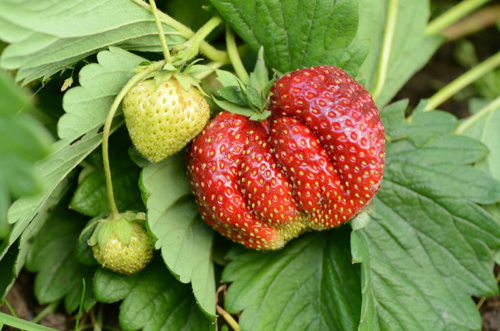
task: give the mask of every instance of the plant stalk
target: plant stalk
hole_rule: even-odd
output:
[[[170,53],[163,29],[162,24],[162,23],[159,16],[159,12],[156,5],[155,0],[149,0],[151,8],[159,34],[160,41],[165,59],[167,63],[171,63]]]
[[[229,56],[232,65],[238,78],[245,84],[248,84],[250,80],[247,72],[243,64],[236,45],[235,37],[233,32],[227,23],[226,28],[226,43]]]
[[[446,42],[448,42],[462,38],[466,36],[487,28],[494,24],[500,20],[500,4],[496,4],[481,9],[475,12],[469,16],[454,24],[440,31],[440,35],[441,34],[447,37]]]
[[[180,50],[178,54],[173,57],[178,61],[184,63],[188,61],[198,54],[200,45],[209,34],[222,22],[222,18],[218,15],[213,17],[207,22],[195,33],[192,36],[184,45],[186,45],[186,48]]]
[[[106,183],[108,200],[110,207],[112,218],[119,217],[119,212],[114,197],[109,158],[109,138],[111,125],[115,114],[121,102],[130,89],[148,75],[153,72],[159,69],[165,65],[165,60],[163,60],[146,67],[144,67],[142,71],[138,73],[130,80],[127,83],[122,89],[115,99],[111,107],[105,122],[103,133],[102,149],[104,168]]]
[[[467,130],[481,119],[488,115],[492,112],[497,110],[500,109],[500,96],[499,96],[487,105],[478,111],[478,112],[464,120],[457,128],[454,133],[459,135],[462,134],[467,131]]]
[[[444,87],[431,97],[424,111],[428,111],[436,109],[440,105],[445,101],[458,92],[467,86],[485,75],[496,68],[500,66],[500,52],[499,52],[489,58],[476,66],[453,81]]]
[[[217,312],[222,316],[231,328],[235,331],[239,331],[240,329],[239,325],[234,318],[221,307],[218,305],[216,305]]]
[[[226,64],[230,63],[228,53],[224,51],[218,50],[211,45],[205,41],[200,42],[200,50],[206,57],[212,61],[217,62],[222,62]],[[181,23],[177,21],[168,15],[158,10],[158,15],[162,23],[163,23],[173,28],[179,32],[181,36],[187,39],[191,38],[193,36],[194,32],[190,29]],[[132,0],[137,4],[151,12],[152,10],[151,6],[145,2],[141,0]]]
[[[453,24],[470,13],[484,4],[491,0],[464,0],[447,11],[432,21],[428,24],[425,30],[425,35],[431,35],[438,34],[444,29]]]
[[[371,94],[374,100],[378,99],[382,92],[386,81],[392,44],[393,42],[396,25],[398,10],[399,0],[389,0],[386,24],[382,46],[382,48],[376,75],[374,85],[372,89]]]

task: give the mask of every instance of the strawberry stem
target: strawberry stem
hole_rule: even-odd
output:
[[[462,134],[481,119],[495,111],[500,109],[500,96],[499,96],[487,105],[478,111],[478,112],[464,120],[457,128],[455,131],[455,134],[460,135]]]
[[[152,11],[159,34],[160,42],[162,46],[164,56],[167,63],[171,64],[170,52],[168,46],[163,29],[161,21],[159,17],[158,10],[156,5],[155,0],[149,0],[152,10]]]
[[[398,13],[399,0],[389,0],[386,25],[383,39],[382,48],[377,69],[377,73],[375,78],[375,82],[371,92],[373,99],[376,101],[381,94],[385,85],[391,52],[391,49],[395,32]]]
[[[229,26],[229,24],[226,24],[226,43],[227,49],[229,56],[229,58],[237,76],[245,84],[249,84],[250,79],[248,73],[244,67],[236,45],[234,33]]]
[[[185,44],[181,46],[182,48],[174,57],[174,62],[181,63],[185,63],[197,55],[199,51],[200,45],[209,34],[222,22],[222,18],[219,16],[214,16],[199,29]]]
[[[114,197],[109,159],[109,138],[111,125],[115,114],[120,104],[128,91],[139,82],[151,73],[159,69],[165,65],[165,60],[163,60],[146,67],[143,67],[141,71],[134,76],[122,89],[115,99],[111,107],[105,122],[103,133],[102,149],[104,168],[106,183],[108,200],[110,207],[112,219],[119,216],[119,212]]]
[[[216,307],[218,314],[222,316],[230,327],[235,331],[239,331],[240,329],[239,325],[234,318],[221,307],[218,305],[216,305]]]
[[[214,47],[205,41],[202,41],[199,48],[200,52],[204,54],[209,60],[216,62],[221,62],[225,64],[229,64],[230,62],[228,53],[225,51],[219,50]],[[159,18],[161,22],[177,30],[178,34],[187,39],[191,38],[194,34],[194,32],[186,26],[179,22],[174,19],[168,15],[158,10],[157,13]],[[132,0],[137,4],[151,12],[152,10],[151,6],[145,2],[141,0]]]
[[[438,17],[429,23],[428,24],[425,30],[425,35],[431,35],[438,34],[444,29],[453,24],[470,13],[484,4],[491,0],[464,0],[453,7],[449,10]]]
[[[464,88],[482,77],[496,68],[500,66],[500,52],[497,53],[465,73],[444,87],[432,96],[429,100],[429,102],[424,110],[424,111],[428,111],[436,109],[440,105],[455,94]]]

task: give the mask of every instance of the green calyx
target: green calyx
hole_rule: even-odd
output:
[[[128,246],[132,237],[133,231],[133,226],[130,222],[137,222],[140,224],[144,225],[146,217],[144,212],[137,212],[127,211],[127,212],[118,214],[118,216],[114,216],[112,215],[98,221],[93,233],[88,242],[89,246],[94,246],[97,244],[102,247],[106,244],[113,235],[126,245]]]
[[[258,54],[258,58],[254,70],[249,76],[249,84],[245,84],[233,74],[227,71],[221,70],[216,70],[217,80],[221,83],[222,87],[214,97],[213,100],[219,107],[230,112],[246,116],[252,120],[261,121],[265,119],[270,115],[270,111],[266,110],[267,107],[269,92],[276,78],[269,79],[269,73],[264,61],[264,52],[262,47]]]

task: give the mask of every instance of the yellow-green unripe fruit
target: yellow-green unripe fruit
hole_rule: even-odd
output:
[[[210,114],[209,106],[204,97],[197,88],[192,86],[186,92],[175,78],[171,78],[158,84],[155,79],[144,80],[131,89],[124,98],[122,105],[124,115],[129,134],[136,149],[147,159],[152,162],[159,162],[180,150],[190,141],[200,133],[208,121]]]
[[[129,275],[133,274],[143,269],[151,260],[153,256],[153,246],[148,233],[144,226],[136,222],[129,222],[132,227],[132,233],[128,245],[123,242],[115,233],[111,233],[109,239],[101,246],[97,242],[92,248],[94,256],[98,263],[104,267],[118,273]]]

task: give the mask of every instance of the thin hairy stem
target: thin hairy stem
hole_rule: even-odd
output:
[[[159,34],[160,41],[165,59],[167,63],[171,63],[170,53],[163,29],[161,20],[160,19],[159,15],[159,11],[157,8],[155,0],[149,0],[151,8]]]
[[[431,35],[440,33],[444,29],[453,24],[484,4],[491,0],[465,0],[452,7],[452,8],[435,19],[428,24],[425,30],[425,35]]]
[[[456,79],[444,87],[431,97],[424,111],[428,111],[436,109],[440,105],[445,101],[458,92],[475,81],[479,79],[491,71],[500,66],[500,51],[494,55],[473,68]]]
[[[236,74],[241,81],[245,84],[249,84],[249,76],[243,64],[237,48],[234,34],[229,25],[226,25],[226,43],[231,63],[234,69]]]
[[[491,102],[476,113],[473,115],[464,120],[457,128],[455,132],[455,134],[462,134],[484,117],[489,115],[490,113],[499,109],[500,109],[500,96],[499,96]]]
[[[371,92],[373,99],[376,101],[381,94],[383,90],[386,80],[390,57],[393,40],[395,32],[398,10],[399,0],[389,0],[386,25],[384,35],[382,46],[381,54],[379,60],[375,82]]]
[[[128,91],[135,85],[151,73],[166,65],[164,60],[155,63],[147,67],[144,67],[142,71],[136,74],[122,89],[115,99],[111,107],[105,122],[103,133],[102,149],[104,168],[106,183],[108,200],[110,207],[112,218],[118,217],[119,213],[114,197],[109,158],[109,138],[111,125],[115,114],[120,104]]]

